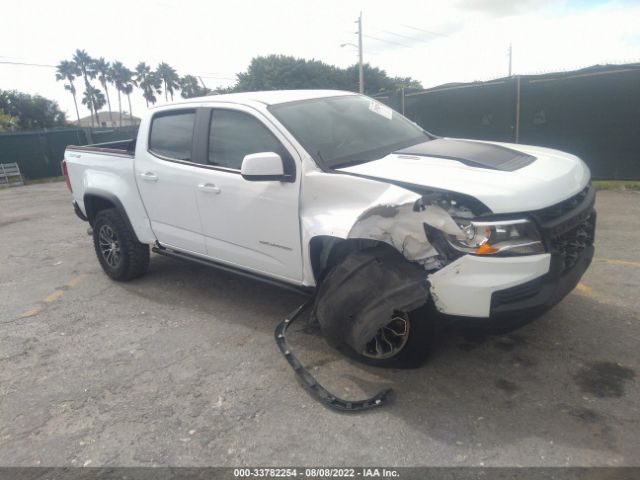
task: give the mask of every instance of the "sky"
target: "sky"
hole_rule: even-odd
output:
[[[0,89],[14,89],[33,94],[39,94],[57,101],[71,120],[75,118],[72,97],[55,78],[55,69],[47,66],[23,66],[1,62],[16,62],[52,65],[71,57],[76,48],[84,49],[92,56],[121,61],[132,70],[140,60],[154,66],[163,60],[177,69],[178,73],[200,75],[209,88],[234,84],[235,74],[245,70],[255,55],[281,54],[319,60],[342,67],[357,63],[357,49],[343,43],[357,43],[355,20],[362,11],[364,60],[394,76],[411,76],[430,88],[444,83],[484,80],[506,76],[508,72],[508,48],[512,45],[512,70],[514,74],[537,73],[573,69],[595,64],[640,62],[640,0],[385,0],[270,0],[256,1],[234,0],[113,0],[106,2],[87,0],[3,0],[3,41],[0,47]],[[146,107],[139,90],[132,95],[134,115],[140,116]],[[116,92],[111,90],[112,110],[117,110]],[[88,115],[88,110],[81,105],[81,116]]]

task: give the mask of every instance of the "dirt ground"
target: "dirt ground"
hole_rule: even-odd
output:
[[[376,369],[353,363],[334,351],[316,333],[300,326],[291,327],[290,341],[297,355],[329,389],[342,396],[354,398],[391,386],[396,392],[395,401],[384,408],[361,415],[340,415],[321,406],[302,389],[272,340],[275,326],[304,299],[295,294],[200,266],[153,255],[149,274],[125,285],[109,280],[100,269],[84,224],[74,215],[64,183],[54,183],[0,190],[0,465],[177,465],[182,466],[227,465],[384,465],[395,466],[638,465],[640,461],[640,389],[637,373],[640,368],[640,193],[599,191],[596,259],[576,290],[544,317],[507,336],[490,336],[455,330],[444,334],[434,355],[422,368],[406,371]]]

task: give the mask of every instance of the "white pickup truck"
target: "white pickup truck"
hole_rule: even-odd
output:
[[[77,216],[89,222],[98,259],[105,272],[115,280],[128,280],[144,274],[149,264],[149,246],[156,253],[212,265],[296,289],[316,292],[312,315],[330,343],[343,346],[361,360],[378,365],[408,366],[421,362],[427,354],[434,316],[454,320],[464,316],[481,326],[498,320],[513,325],[554,305],[574,288],[592,260],[595,223],[594,194],[587,166],[575,156],[546,148],[436,137],[376,100],[349,92],[300,90],[241,93],[191,99],[150,109],[140,125],[137,140],[67,148],[62,165]]]

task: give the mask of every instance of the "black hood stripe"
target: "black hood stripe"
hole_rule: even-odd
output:
[[[439,138],[392,152],[400,155],[423,156],[435,157],[440,159],[457,161],[470,166],[510,172],[517,170],[533,163],[537,159],[532,156],[503,146],[471,141]]]

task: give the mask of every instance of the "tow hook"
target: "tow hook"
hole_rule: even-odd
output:
[[[275,340],[280,350],[300,380],[313,397],[328,407],[339,411],[348,412],[357,412],[371,409],[382,406],[386,403],[388,397],[393,389],[385,389],[370,398],[362,400],[344,400],[332,394],[322,386],[292,353],[287,343],[285,335],[288,328],[297,318],[313,304],[315,297],[313,296],[292,312],[276,327],[275,334]]]

